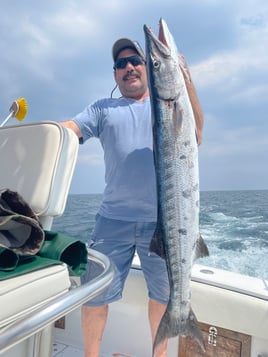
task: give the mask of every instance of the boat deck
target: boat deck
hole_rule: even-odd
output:
[[[71,346],[69,346],[65,344],[54,342],[56,343],[53,343],[52,357],[84,357],[84,351],[81,349]],[[103,356],[101,357],[105,357],[107,356]]]
[[[54,342],[56,343],[53,343],[52,357],[84,357],[84,353],[83,349],[79,349],[79,348],[60,343]],[[102,357],[131,357],[124,354],[118,354],[120,353],[113,354],[109,354],[105,353],[104,355],[103,353],[99,356]]]

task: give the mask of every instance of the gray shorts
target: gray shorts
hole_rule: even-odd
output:
[[[109,256],[115,267],[115,276],[110,286],[101,294],[85,304],[88,306],[101,306],[121,299],[124,285],[130,269],[135,252],[136,251],[139,257],[142,269],[147,285],[149,297],[163,304],[167,304],[169,297],[169,285],[166,264],[164,260],[154,253],[149,252],[149,247],[156,225],[154,222],[132,222],[110,219],[97,215],[96,220],[96,224],[89,247]],[[81,283],[83,284],[91,280],[100,273],[100,268],[96,263],[89,262],[86,273],[81,278]]]

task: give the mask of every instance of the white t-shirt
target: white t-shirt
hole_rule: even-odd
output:
[[[108,98],[99,100],[88,106],[80,113],[73,118],[74,122],[78,125],[82,133],[81,144],[91,137],[95,137],[99,138],[104,151],[105,171],[105,178],[106,186],[104,191],[103,200],[100,207],[99,212],[102,216],[109,218],[128,221],[136,221],[151,222],[156,221],[157,211],[156,186],[152,145],[152,132],[150,98],[148,97],[141,101],[137,101],[127,98],[122,97],[117,99]]]

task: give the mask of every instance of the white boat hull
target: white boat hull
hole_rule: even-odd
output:
[[[221,270],[195,265],[193,269],[193,280],[191,284],[192,292],[192,306],[200,322],[201,322],[251,336],[250,356],[254,357],[268,355],[268,291],[263,281],[259,279],[245,276]],[[103,339],[102,350],[102,356],[119,356],[146,357],[151,355],[151,341],[147,315],[147,292],[141,269],[132,269],[126,285],[122,300],[111,305],[107,324]],[[75,347],[82,349],[82,334],[80,320],[80,308],[66,317],[66,330],[55,328],[54,332],[55,341],[62,343],[66,342]],[[168,357],[178,356],[179,350],[179,341],[177,337],[169,340]]]

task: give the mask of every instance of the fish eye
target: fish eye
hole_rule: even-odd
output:
[[[153,62],[153,68],[157,70],[158,70],[160,66],[160,62],[154,59]]]

